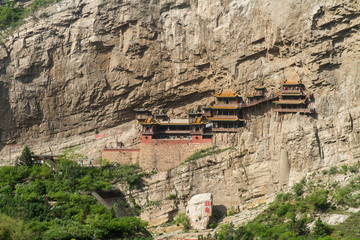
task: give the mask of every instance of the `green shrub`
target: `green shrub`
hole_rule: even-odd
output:
[[[293,185],[292,189],[297,196],[301,196],[304,192],[303,188],[305,183],[305,179],[304,178],[298,183],[294,184],[294,187]]]
[[[170,200],[175,199],[176,199],[176,195],[174,194],[170,194],[166,199]]]
[[[21,240],[34,239],[35,235],[25,226],[22,220],[19,220],[11,218],[3,214],[0,214],[0,239],[13,240]]]
[[[355,164],[355,166],[351,166],[349,167],[349,171],[352,173],[357,173],[358,172],[358,168]]]
[[[230,216],[234,215],[240,212],[239,208],[231,207],[227,210],[227,215]]]
[[[191,228],[190,221],[186,214],[184,213],[179,213],[175,218],[173,222],[173,224],[175,224],[179,226],[181,224],[183,226],[183,230],[186,231],[187,231]]]
[[[276,197],[276,201],[279,202],[283,202],[288,201],[292,197],[290,193],[278,193]]]
[[[1,6],[0,7],[0,30],[3,30],[9,27],[15,27],[18,22],[24,17],[25,13],[25,9],[18,7],[17,8],[17,3],[16,1],[6,0],[5,5]]]
[[[331,204],[327,201],[328,197],[328,191],[326,190],[318,190],[306,197],[306,199],[311,205],[313,210],[316,211],[325,211],[329,209],[330,205]]]
[[[286,215],[292,208],[292,205],[288,203],[286,203],[280,206],[276,209],[276,213],[278,217],[282,217]]]
[[[315,228],[314,226],[312,236],[316,238],[325,237],[331,234],[332,232],[332,228],[330,228],[327,224],[323,223],[320,217],[315,221]]]
[[[235,227],[232,222],[228,224],[221,225],[219,231],[217,233],[217,239],[220,240],[230,240],[234,239]]]
[[[333,175],[337,173],[338,172],[336,167],[334,166],[330,168],[329,173],[331,175]]]
[[[308,206],[306,202],[304,201],[297,201],[295,205],[295,207],[298,212],[303,213],[307,212],[308,208]]]
[[[333,197],[336,203],[339,204],[345,204],[346,200],[346,199],[351,192],[352,192],[350,188],[346,187],[338,189],[334,192]]]
[[[341,166],[342,172],[344,174],[346,174],[348,170],[348,166],[344,164],[344,165]]]

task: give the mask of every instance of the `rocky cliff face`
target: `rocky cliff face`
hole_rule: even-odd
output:
[[[0,49],[0,114],[1,164],[8,164],[10,151],[18,153],[25,144],[29,144],[36,153],[57,152],[65,147],[80,145],[89,158],[100,156],[100,150],[106,145],[115,145],[119,141],[132,145],[138,141],[138,133],[132,109],[140,106],[169,108],[171,116],[184,114],[186,109],[213,101],[209,94],[222,88],[234,88],[245,96],[255,85],[264,85],[270,93],[278,91],[282,80],[288,78],[299,78],[314,95],[315,116],[291,115],[279,116],[273,111],[257,110],[248,126],[238,134],[217,135],[215,141],[220,145],[230,145],[235,146],[238,165],[226,165],[224,161],[213,170],[215,178],[206,180],[203,187],[197,183],[209,174],[203,173],[194,183],[198,188],[193,193],[219,188],[220,196],[213,192],[215,204],[225,204],[219,202],[222,196],[229,196],[225,206],[234,205],[233,201],[249,199],[276,191],[284,184],[291,183],[307,172],[332,165],[355,162],[360,159],[360,82],[359,78],[360,54],[360,3],[355,0],[304,0],[300,1],[262,0],[251,1],[247,0],[117,0],[65,0],[39,11],[16,30],[3,39]],[[224,180],[232,177],[246,186],[230,185],[226,188],[216,187],[226,182],[211,183],[222,176]],[[93,135],[106,132],[106,137],[98,139]],[[12,149],[6,144],[19,144]],[[194,179],[198,175],[188,172]],[[184,196],[190,196],[191,190]]]

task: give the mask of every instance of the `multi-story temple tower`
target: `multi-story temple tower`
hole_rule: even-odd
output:
[[[241,107],[244,103],[242,97],[235,92],[231,90],[222,90],[221,94],[212,94],[217,98],[217,103],[211,105],[207,108],[204,108],[204,116],[206,116],[209,121],[213,123],[212,132],[237,132],[239,127],[243,126],[244,122],[242,109]]]
[[[279,95],[279,100],[275,101],[276,107],[275,111],[281,113],[296,113],[298,112],[304,114],[312,114],[315,112],[314,109],[309,108],[309,104],[311,100],[311,95],[306,92],[304,86],[301,82],[294,80],[288,80],[282,84],[281,91]]]

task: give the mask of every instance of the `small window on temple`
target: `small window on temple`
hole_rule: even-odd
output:
[[[145,139],[148,139],[148,137],[145,137]]]
[[[198,139],[198,137],[195,138]]]

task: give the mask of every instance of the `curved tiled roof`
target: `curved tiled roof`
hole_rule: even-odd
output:
[[[282,84],[285,85],[297,85],[301,84],[301,82],[297,80],[291,79],[292,80],[287,80]]]
[[[227,90],[222,90],[220,94],[213,94],[213,96],[218,97],[239,97],[239,95],[234,91],[230,89],[225,89]]]

